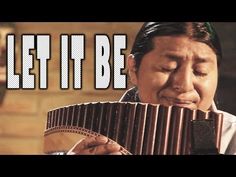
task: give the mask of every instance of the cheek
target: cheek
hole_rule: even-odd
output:
[[[144,73],[141,77],[141,74],[138,78],[138,86],[140,86],[146,88],[158,90],[162,88],[166,83],[168,79],[169,78],[165,75],[161,73],[146,73],[146,74]]]
[[[169,78],[165,77],[167,76],[160,73],[143,73],[141,76],[140,74],[138,78],[138,82],[137,87],[138,85],[140,99],[144,102],[150,102],[154,103],[158,102],[157,97],[158,93],[163,89],[168,79]]]
[[[214,99],[215,94],[217,86],[217,79],[211,79],[213,80],[204,81],[206,82],[201,82],[201,84],[198,84],[197,88],[196,89],[199,94],[201,100],[200,101],[199,108],[204,110],[208,110],[212,103]]]

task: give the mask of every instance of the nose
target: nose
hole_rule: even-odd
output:
[[[180,93],[183,93],[192,91],[194,89],[193,78],[192,72],[190,68],[182,68],[181,70],[181,68],[174,73],[172,73],[172,88],[176,91]]]

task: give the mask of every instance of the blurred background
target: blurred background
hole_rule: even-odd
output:
[[[131,46],[138,31],[142,23],[81,23],[66,23],[0,23],[0,37],[1,41],[0,60],[0,154],[43,154],[43,137],[46,120],[47,112],[51,109],[71,104],[81,103],[95,101],[117,101],[125,91],[123,90],[112,90],[112,86],[107,90],[94,90],[94,34],[108,34],[112,42],[112,34],[127,34],[127,50],[122,51],[126,56],[129,54]],[[51,34],[51,59],[48,65],[48,90],[38,90],[38,60],[34,60],[34,68],[31,72],[36,74],[36,90],[5,90],[5,79],[4,75],[5,59],[5,50],[6,44],[4,34],[7,32],[1,32],[2,29],[8,30],[8,33],[16,33],[17,42],[16,53],[16,70],[20,73],[21,56],[20,45],[20,38],[21,34]],[[220,108],[221,108],[236,115],[236,107],[234,101],[236,98],[236,87],[235,83],[236,79],[236,33],[236,23],[213,23],[219,34],[222,43],[224,58],[220,79],[218,98]],[[85,34],[85,60],[83,60],[83,71],[82,80],[83,88],[80,90],[73,90],[72,83],[72,72],[70,72],[70,89],[66,90],[60,90],[60,34]],[[32,50],[32,55],[36,52]],[[70,62],[71,66],[72,69],[72,62]]]
[[[218,87],[218,107],[221,109],[236,115],[236,102],[235,104],[236,98],[236,23],[234,22],[221,22],[216,22],[212,24],[215,26],[215,27],[221,41],[223,54],[223,59],[220,68],[220,75]]]

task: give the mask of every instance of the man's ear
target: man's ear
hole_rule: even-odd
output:
[[[130,54],[128,57],[128,64],[129,76],[132,84],[137,85],[137,74],[136,63],[134,57],[134,55]]]

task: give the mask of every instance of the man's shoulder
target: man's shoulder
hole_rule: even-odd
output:
[[[136,87],[132,87],[134,88],[131,88],[124,93],[122,97],[121,97],[119,101],[122,102],[140,102],[139,98],[138,97],[138,92]]]
[[[236,120],[236,116],[230,113],[223,111],[216,111],[223,114],[223,125],[222,130],[221,147],[221,153],[224,154],[236,154]]]

